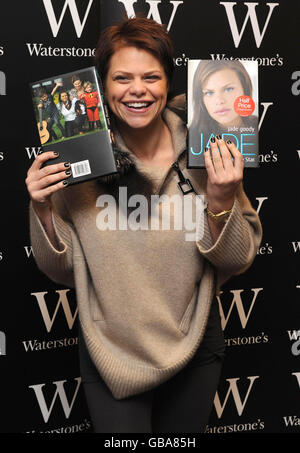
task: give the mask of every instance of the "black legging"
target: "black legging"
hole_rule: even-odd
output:
[[[80,332],[79,351],[82,380],[93,426],[95,433],[200,433],[204,431],[209,419],[220,376],[225,347],[223,333],[221,329],[220,318],[216,299],[214,299],[205,335],[203,340],[195,355],[186,367],[166,382],[151,390],[122,400],[116,400],[92,363]]]
[[[81,132],[82,125],[82,121],[79,115],[74,120],[70,121],[65,121],[65,131],[66,129],[65,135],[66,137],[70,137],[76,134],[74,129],[78,128]]]

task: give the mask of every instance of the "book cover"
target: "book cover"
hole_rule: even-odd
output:
[[[205,167],[204,156],[205,147],[210,148],[210,137],[220,134],[225,141],[230,140],[234,143],[243,156],[245,167],[259,167],[258,144],[258,63],[254,61],[240,60],[189,60],[187,78],[187,112],[188,134],[188,168],[200,168]]]
[[[95,67],[90,67],[73,72],[47,78],[30,84],[36,122],[43,151],[55,151],[59,153],[57,159],[47,161],[44,165],[50,165],[56,162],[70,162],[72,174],[68,179],[68,185],[75,184],[117,172],[111,140],[110,125],[107,108],[104,102],[102,84]]]

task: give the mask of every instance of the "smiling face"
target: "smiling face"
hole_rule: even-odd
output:
[[[105,88],[107,100],[110,107],[122,127],[133,129],[140,129],[145,128],[157,120],[161,118],[161,114],[165,107],[167,99],[168,83],[163,66],[160,63],[153,55],[146,51],[135,47],[121,47],[111,57],[107,76],[105,82]]]
[[[240,116],[234,111],[234,102],[238,96],[240,96],[244,94],[243,86],[236,72],[231,69],[223,69],[214,73],[207,78],[202,85],[203,101],[209,115],[222,126],[229,126],[238,125],[242,121]]]
[[[91,84],[87,84],[85,87],[85,91],[88,93],[90,93],[92,90],[92,85]]]
[[[81,80],[77,79],[79,80],[75,80],[73,83],[74,88],[77,90],[83,89],[82,88],[82,84]]]
[[[63,103],[67,103],[68,101],[68,94],[66,92],[62,92],[60,96],[61,100]]]

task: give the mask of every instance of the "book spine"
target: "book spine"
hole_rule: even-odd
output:
[[[104,97],[104,89],[102,81],[98,72],[95,67],[95,78],[97,82],[99,87],[99,91],[101,95],[103,110],[105,117],[106,127],[107,127],[111,143],[112,143],[112,139],[111,124],[110,118],[107,105],[105,100]]]

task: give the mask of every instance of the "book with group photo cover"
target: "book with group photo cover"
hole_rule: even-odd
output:
[[[109,118],[103,96],[102,83],[94,66],[74,72],[50,77],[30,84],[30,88],[41,146],[43,151],[52,151],[60,153],[57,158],[48,160],[44,165],[50,165],[57,162],[67,162],[71,164],[72,175],[68,177],[68,185],[75,184],[117,172],[112,145]]]
[[[205,168],[204,156],[205,148],[210,148],[210,139],[219,134],[225,141],[229,140],[234,143],[243,156],[245,167],[259,167],[258,142],[258,67],[257,61],[239,60],[196,60],[190,59],[188,63],[187,84],[187,112],[188,134],[188,168]]]

